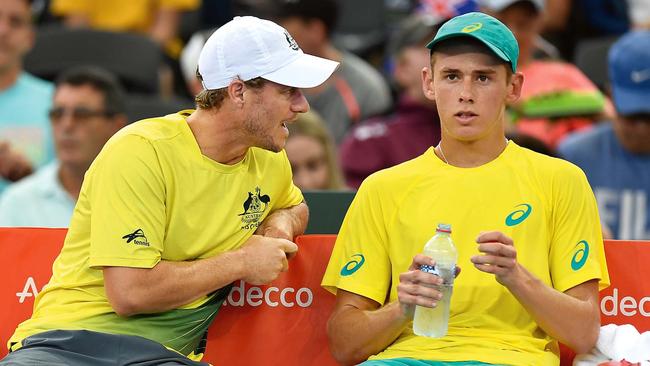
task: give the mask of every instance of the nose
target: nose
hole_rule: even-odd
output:
[[[303,90],[297,89],[293,96],[291,110],[295,113],[305,113],[309,111],[310,107],[308,102],[302,91]]]
[[[459,98],[459,102],[464,103],[472,103],[474,102],[473,91],[473,87],[471,77],[468,77],[463,80],[461,87]]]

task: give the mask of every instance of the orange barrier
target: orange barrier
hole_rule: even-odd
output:
[[[290,270],[267,286],[255,286],[237,283],[209,331],[205,361],[228,365],[267,364],[271,354],[275,365],[336,365],[329,352],[325,331],[325,323],[334,303],[334,297],[320,287],[320,281],[335,240],[335,235],[305,235],[297,239],[300,249],[299,255],[290,262]],[[51,274],[51,264],[59,251],[66,233],[65,229],[0,228],[0,278],[4,279],[0,291],[0,358],[6,354],[6,342],[18,323],[31,315],[34,296],[47,282]],[[650,330],[650,280],[650,269],[641,264],[650,262],[650,242],[606,241],[605,248],[612,286],[601,292],[601,319],[603,324],[633,324],[641,331]],[[562,365],[571,365],[572,354],[569,349],[563,349]]]

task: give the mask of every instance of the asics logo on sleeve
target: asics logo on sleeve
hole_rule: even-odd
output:
[[[348,276],[353,274],[354,273],[364,264],[365,260],[364,256],[361,254],[354,254],[351,258],[359,257],[359,259],[352,259],[344,265],[340,272],[341,276]]]
[[[523,207],[519,209],[512,212],[506,217],[505,224],[508,226],[514,226],[519,224],[525,220],[529,216],[532,211],[532,206],[526,203],[518,205],[514,208]]]
[[[571,259],[571,268],[576,271],[582,268],[586,262],[588,258],[589,254],[589,245],[586,240],[582,240],[576,244],[576,251]]]

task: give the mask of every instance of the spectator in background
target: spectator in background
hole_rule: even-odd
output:
[[[539,35],[543,22],[544,0],[481,0],[481,4],[483,9],[500,20],[512,30],[520,46],[519,64],[526,81],[523,87],[520,100],[511,106],[515,110],[514,119],[516,132],[530,135],[544,141],[552,150],[570,132],[591,127],[596,117],[605,111],[605,98],[595,85],[574,65],[557,60],[541,60],[534,57],[541,39]]]
[[[63,17],[66,25],[72,27],[88,27],[101,30],[132,32],[147,34],[162,47],[170,57],[176,59],[181,51],[182,44],[178,34],[180,22],[181,12],[196,9],[200,4],[200,0],[115,0],[107,1],[85,0],[52,0],[51,11],[54,15]]]
[[[3,0],[0,9],[0,193],[10,181],[15,181],[31,173],[33,169],[42,165],[51,160],[54,154],[50,134],[47,112],[51,104],[53,89],[51,83],[39,79],[23,71],[23,58],[33,45],[35,36],[31,18],[31,0]]]
[[[313,111],[298,115],[297,121],[287,126],[290,133],[285,148],[292,170],[294,184],[302,190],[340,190],[345,188],[336,153],[336,146],[321,117]]]
[[[193,34],[181,52],[179,60],[180,68],[187,90],[192,97],[196,96],[203,90],[203,86],[197,76],[197,70],[198,60],[201,50],[210,36],[214,31],[214,29],[199,31]]]
[[[58,160],[45,166],[32,175],[10,186],[0,198],[0,226],[63,227],[67,227],[80,191],[85,173],[96,156],[110,137],[128,122],[124,111],[124,97],[120,86],[115,78],[105,70],[92,67],[80,67],[65,72],[57,79],[52,108],[49,113]]]
[[[292,34],[300,47],[307,53],[339,61],[341,65],[331,78],[324,84],[316,88],[305,90],[305,95],[310,104],[324,119],[337,144],[341,142],[344,135],[353,124],[359,121],[387,111],[391,106],[391,98],[388,86],[381,74],[365,61],[346,51],[335,48],[330,39],[339,14],[339,8],[336,0],[272,0],[275,5],[275,16],[280,24]]]
[[[430,147],[436,145],[440,139],[440,123],[434,101],[425,98],[422,89],[422,71],[429,63],[429,51],[425,46],[437,30],[432,18],[424,15],[414,15],[405,19],[391,41],[391,49],[394,60],[392,73],[394,81],[399,91],[399,95],[394,112],[390,115],[374,118],[354,127],[346,137],[340,146],[341,163],[347,185],[356,189],[366,177],[373,173],[419,156]]]
[[[650,31],[635,31],[624,36],[612,46],[609,52],[609,73],[612,95],[617,114],[611,123],[604,123],[589,131],[573,135],[560,145],[559,150],[560,155],[579,166],[584,170],[595,193],[598,203],[601,220],[610,229],[614,239],[650,239],[650,104],[647,100],[650,96]]]

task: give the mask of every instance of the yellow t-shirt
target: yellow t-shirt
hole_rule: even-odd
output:
[[[437,223],[451,223],[453,240],[458,250],[458,264],[463,270],[455,282],[451,304],[448,335],[438,339],[415,336],[410,325],[386,350],[369,359],[408,357],[422,360],[463,361],[473,360],[497,364],[538,366],[559,364],[558,344],[536,324],[531,316],[505,287],[499,284],[493,275],[478,271],[470,261],[470,257],[479,253],[475,241],[481,231],[499,230],[513,239],[519,262],[542,281],[561,292],[591,279],[599,279],[601,289],[609,284],[597,208],[594,196],[582,171],[568,162],[538,154],[510,142],[504,152],[495,160],[476,168],[460,168],[445,164],[430,149],[418,158],[374,174],[362,184],[345,218],[322,283],[325,288],[333,292],[340,288],[374,300],[381,304],[397,300],[398,275],[407,270],[415,254],[422,252],[425,242],[434,234]]]
[[[188,261],[210,257],[238,248],[251,236],[262,221],[274,210],[293,206],[303,201],[302,193],[292,182],[290,166],[285,152],[276,153],[252,147],[242,161],[233,165],[223,165],[203,156],[185,118],[192,111],[184,111],[174,115],[140,121],[124,128],[109,140],[86,174],[63,248],[53,266],[53,275],[45,289],[36,297],[33,316],[19,326],[8,343],[18,342],[28,336],[51,329],[83,329],[117,334],[138,335],[154,340],[183,354],[191,356],[227,294],[219,291],[177,309],[157,314],[142,314],[126,318],[118,316],[109,303],[105,293],[102,266],[152,268],[160,261]]]

